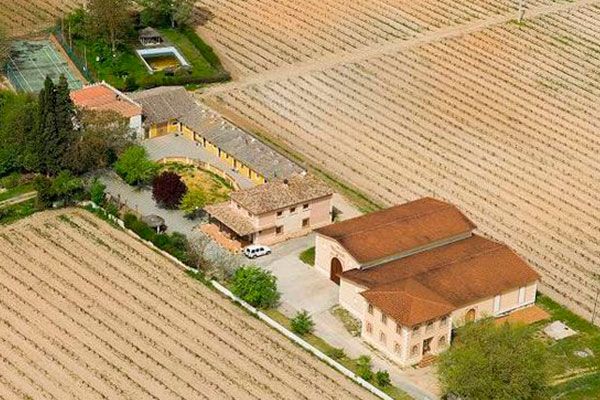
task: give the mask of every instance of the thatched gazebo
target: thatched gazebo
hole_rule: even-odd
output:
[[[139,40],[142,45],[147,46],[161,44],[163,43],[163,39],[160,33],[155,29],[151,27],[147,27],[139,31]]]

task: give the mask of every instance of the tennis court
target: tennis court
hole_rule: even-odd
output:
[[[48,74],[56,83],[61,74],[64,74],[67,79],[71,89],[77,89],[83,86],[82,82],[76,78],[66,61],[61,56],[53,45],[49,40],[40,40],[36,41],[15,41],[12,46],[11,54],[8,61],[6,74],[11,83],[18,91],[29,92],[39,92],[43,87],[44,81]]]

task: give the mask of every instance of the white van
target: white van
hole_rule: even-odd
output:
[[[252,259],[266,255],[271,254],[271,250],[268,246],[260,245],[249,245],[243,249],[243,254],[247,257]]]

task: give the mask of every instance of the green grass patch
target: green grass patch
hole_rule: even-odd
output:
[[[109,46],[101,42],[77,38],[73,38],[73,49],[69,49],[67,44],[63,42],[63,46],[74,53],[74,62],[83,69],[81,65],[87,63],[87,67],[94,80],[107,82],[120,90],[130,91],[140,88],[144,89],[164,85],[195,85],[225,81],[230,79],[229,75],[223,68],[218,58],[210,46],[203,42],[201,38],[190,28],[177,29],[165,28],[159,30],[165,40],[165,46],[175,46],[180,52],[190,65],[190,68],[180,68],[174,72],[160,71],[150,73],[144,63],[135,50],[143,48],[137,39],[137,32],[133,32],[127,42],[119,46],[114,57]]]
[[[299,256],[299,259],[306,264],[311,265],[309,266],[314,266],[315,262],[315,247],[313,246],[301,252]]]
[[[12,223],[33,214],[38,210],[35,205],[35,198],[22,203],[0,209],[0,225],[4,225]]]
[[[551,321],[561,321],[578,333],[574,336],[557,341],[543,338],[549,352],[552,371],[555,377],[555,382],[551,389],[554,397],[565,400],[600,399],[600,329],[552,300],[548,296],[538,295],[537,304],[551,314]],[[584,358],[575,355],[575,351],[583,351],[587,349],[591,350],[594,355]],[[534,331],[538,331],[548,324],[548,320],[529,326]]]
[[[19,196],[23,194],[28,193],[34,191],[33,184],[34,183],[29,183],[21,185],[20,185],[7,190],[7,191],[0,193],[0,202]]]

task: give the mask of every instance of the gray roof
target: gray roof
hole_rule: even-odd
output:
[[[145,28],[140,30],[139,33],[139,37],[142,38],[161,38],[161,34],[155,29],[151,27],[147,27]]]
[[[260,174],[269,180],[276,178],[284,178],[303,171],[303,169],[250,134],[232,124],[219,114],[205,105],[197,102],[183,87],[160,87],[132,94],[129,96],[142,105],[144,117],[147,123],[162,123],[175,119],[185,124],[207,140]]]
[[[248,189],[236,191],[231,193],[231,199],[256,215],[279,210],[291,206],[322,198],[326,196],[331,196],[334,192],[323,182],[312,175],[296,174],[284,179],[277,179],[265,184]]]

